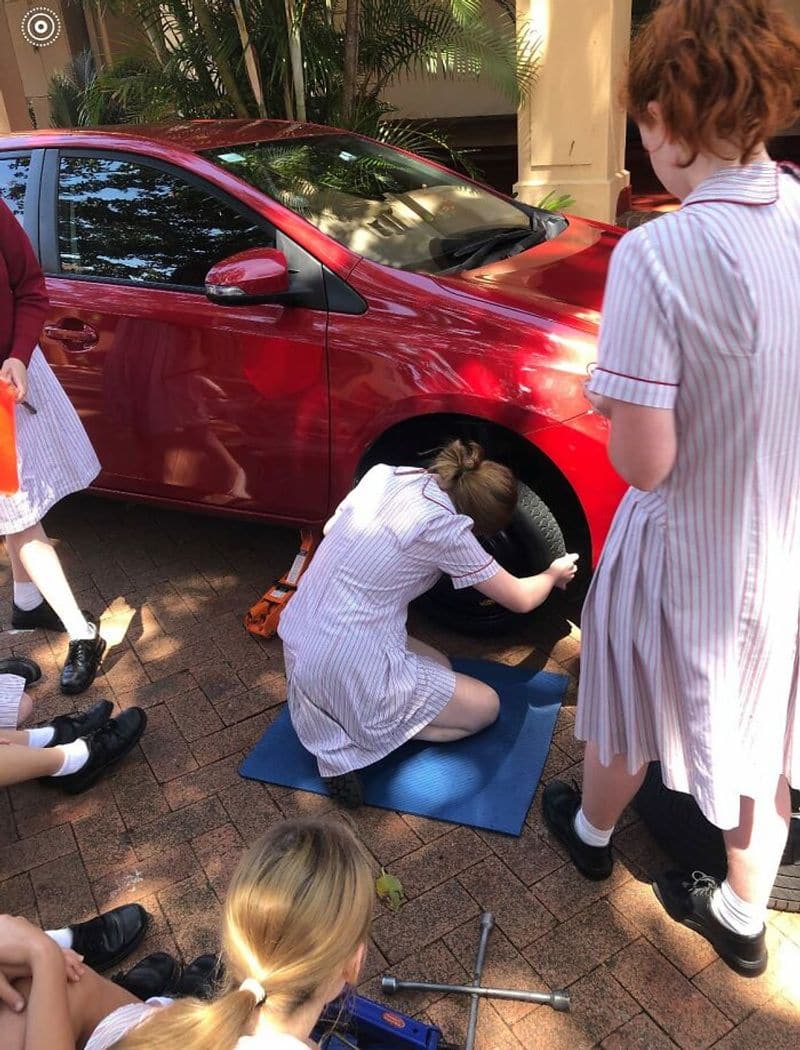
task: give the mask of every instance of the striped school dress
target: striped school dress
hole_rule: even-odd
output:
[[[598,744],[602,762],[626,754],[629,771],[660,758],[666,785],[692,794],[709,820],[723,829],[739,825],[740,796],[772,798],[781,772],[800,786],[800,704],[798,700],[798,639],[800,620],[800,180],[771,162],[721,170],[699,185],[678,211],[627,234],[614,253],[606,292],[597,367],[589,389],[612,399],[675,411],[678,437],[677,461],[670,475],[656,491],[629,490],[619,507],[585,605],[576,736]]]
[[[15,674],[0,674],[0,729],[14,730],[18,727],[19,715],[19,706],[25,691],[26,685],[25,679]]]
[[[17,456],[20,487],[18,493],[0,496],[0,535],[14,534],[37,524],[54,505],[65,496],[86,489],[100,472],[100,465],[92,445],[76,412],[40,349],[35,348],[28,367],[28,392],[25,400],[37,410],[34,416],[22,405],[15,406]]]
[[[19,491],[11,496],[0,494],[0,536],[18,533],[38,523],[52,506],[65,495],[85,488],[100,473],[97,457],[78,417],[38,346],[39,337],[47,314],[48,304],[44,277],[30,242],[19,222],[4,202],[0,200],[0,362],[13,357],[28,368],[27,404],[35,409],[35,414],[23,405],[15,406],[17,460],[20,485]]]
[[[458,589],[489,580],[500,568],[475,539],[472,520],[457,512],[435,477],[422,470],[380,465],[373,467],[338,508],[328,532],[280,620],[279,633],[283,641],[288,683],[288,703],[293,725],[302,744],[317,757],[320,775],[328,777],[365,767],[392,752],[433,721],[452,698],[456,683],[454,671],[409,650],[406,623],[409,603],[429,589],[446,572]]]

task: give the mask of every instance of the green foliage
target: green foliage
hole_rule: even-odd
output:
[[[577,200],[569,194],[557,194],[556,191],[551,191],[540,200],[536,206],[541,209],[554,212],[558,212],[569,211],[575,204]]]
[[[99,72],[85,62],[52,80],[50,96],[54,121],[61,126],[115,122],[146,123],[166,120],[241,116],[258,117],[260,111],[275,119],[293,119],[298,107],[292,75],[287,9],[300,34],[305,110],[310,121],[348,128],[422,153],[448,148],[434,132],[392,119],[393,112],[385,97],[390,80],[407,75],[456,78],[482,76],[518,105],[535,78],[538,60],[538,41],[517,34],[513,9],[494,0],[360,0],[357,101],[353,112],[345,121],[342,105],[345,0],[287,0],[261,0],[240,0],[240,25],[234,15],[234,0],[107,0],[103,7],[133,16],[145,33],[149,44]],[[251,61],[244,60],[249,36]]]

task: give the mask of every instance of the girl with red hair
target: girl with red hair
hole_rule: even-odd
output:
[[[692,794],[707,818],[723,830],[729,868],[723,883],[700,872],[670,872],[655,880],[655,892],[671,917],[703,935],[736,972],[755,977],[768,965],[763,929],[766,906],[786,840],[791,813],[789,785],[800,786],[800,703],[798,699],[798,629],[800,622],[800,450],[797,432],[800,381],[800,183],[797,170],[772,162],[764,143],[800,116],[800,32],[772,0],[663,0],[641,30],[633,44],[626,99],[659,180],[684,203],[680,210],[627,233],[614,253],[606,292],[597,367],[588,385],[588,398],[610,421],[610,458],[631,487],[619,508],[587,600],[583,620],[583,650],[576,734],[587,742],[583,794],[559,781],[544,791],[544,816],[584,876],[601,880],[612,873],[611,834],[622,812],[637,793],[649,761],[660,760],[667,787]]]

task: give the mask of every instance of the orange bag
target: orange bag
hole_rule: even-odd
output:
[[[244,625],[250,633],[267,638],[273,637],[277,632],[280,616],[284,607],[296,590],[300,578],[308,566],[318,541],[316,536],[309,530],[303,529],[301,533],[301,547],[290,569],[266,591],[262,598],[252,606],[244,618]]]
[[[19,489],[15,429],[15,401],[12,387],[7,383],[0,381],[0,494],[10,495],[16,493]]]

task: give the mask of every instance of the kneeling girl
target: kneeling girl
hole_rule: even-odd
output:
[[[333,795],[353,805],[359,801],[358,781],[352,773],[382,758],[412,738],[438,742],[454,741],[482,730],[496,720],[500,703],[495,691],[482,682],[454,671],[445,655],[406,635],[408,604],[430,588],[446,572],[457,589],[472,586],[505,607],[521,614],[541,605],[555,585],[562,588],[575,576],[577,555],[560,557],[542,574],[520,579],[503,570],[481,545],[476,536],[491,537],[507,526],[517,505],[517,482],[509,468],[484,458],[480,445],[453,441],[439,453],[430,469],[376,465],[339,506],[325,528],[325,538],[281,618],[279,633],[284,643],[290,715],[299,739],[315,757]]]

